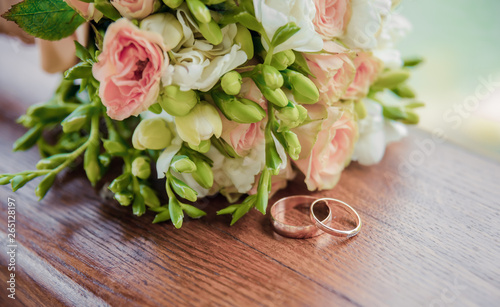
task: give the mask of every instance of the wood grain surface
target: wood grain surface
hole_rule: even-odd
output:
[[[153,213],[139,218],[133,216],[130,209],[100,198],[87,182],[80,168],[62,174],[43,202],[37,202],[33,191],[37,183],[31,183],[14,194],[5,186],[0,187],[0,282],[0,306],[180,306],[184,305],[263,306],[499,306],[500,299],[500,164],[446,142],[438,143],[427,133],[413,128],[408,139],[390,146],[381,164],[371,167],[364,167],[354,163],[344,173],[339,185],[333,190],[312,194],[342,199],[357,209],[364,223],[361,233],[348,241],[324,235],[313,239],[298,240],[281,237],[272,231],[268,218],[254,210],[231,228],[229,216],[216,216],[215,212],[227,205],[221,197],[207,199],[199,204],[209,215],[203,219],[186,221],[179,231],[169,223],[151,224]],[[36,149],[23,153],[11,153],[11,145],[25,130],[14,122],[37,95],[28,89],[4,85],[0,83],[0,173],[32,169],[39,157]],[[7,197],[15,198],[16,205],[16,230],[18,249],[16,261],[16,300],[7,299]],[[273,199],[296,194],[310,194],[298,179]]]

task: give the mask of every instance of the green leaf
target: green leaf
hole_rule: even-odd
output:
[[[307,62],[304,56],[301,52],[298,52],[294,51],[295,58],[295,62],[293,63],[291,67],[297,71],[307,76],[309,75],[314,76],[310,70],[308,66]]]
[[[271,42],[271,46],[275,47],[283,43],[298,32],[301,29],[294,22],[290,22],[278,28],[273,37]]]
[[[184,211],[190,218],[197,219],[202,217],[206,215],[206,212],[195,207],[191,205],[181,203],[181,206]]]
[[[65,79],[70,80],[80,79],[87,78],[91,76],[92,76],[92,66],[86,62],[81,62],[68,69],[64,74]]]
[[[234,19],[244,26],[250,30],[252,30],[260,33],[264,31],[264,30],[260,22],[253,16],[249,13],[247,12],[243,12],[234,16]]]
[[[165,210],[157,214],[156,215],[152,223],[158,223],[166,221],[171,219],[171,218],[169,210]]]
[[[33,36],[47,40],[59,40],[72,34],[85,20],[62,0],[26,0],[15,5],[6,13],[2,16],[8,20],[12,21],[19,25],[24,31]]]
[[[89,61],[94,59],[88,50],[88,49],[81,45],[78,41],[74,41],[76,49],[76,56],[83,61]]]
[[[115,21],[121,18],[120,14],[116,9],[110,2],[109,0],[95,0],[94,2],[95,8],[101,12],[106,17]]]

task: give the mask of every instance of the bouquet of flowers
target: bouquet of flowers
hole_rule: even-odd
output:
[[[398,0],[69,0],[25,0],[11,8],[3,17],[16,23],[31,35],[46,40],[58,40],[73,34],[77,28],[85,28],[89,35],[83,43],[75,42],[76,57],[81,61],[65,71],[63,80],[50,101],[31,106],[18,122],[30,130],[14,143],[14,151],[26,150],[37,144],[42,158],[33,170],[0,176],[0,184],[11,184],[14,191],[37,177],[42,177],[35,192],[40,199],[44,197],[59,173],[81,161],[91,185],[95,185],[111,167],[111,160],[123,161],[122,173],[107,186],[119,204],[132,207],[134,215],[143,215],[147,209],[156,212],[154,223],[170,220],[177,228],[181,227],[184,215],[197,219],[206,214],[194,205],[198,198],[221,193],[233,204],[217,213],[232,215],[231,225],[253,208],[265,214],[270,195],[282,188],[299,172],[303,172],[308,190],[331,189],[336,185],[344,168],[353,160],[365,165],[381,161],[387,143],[396,141],[406,134],[405,125],[419,122],[414,109],[423,105],[414,100],[415,94],[406,84],[411,68],[419,63],[418,59],[403,61],[394,43],[410,29],[409,23],[397,13]],[[157,178],[165,181],[165,190],[154,190],[150,184]],[[166,194],[169,203],[161,204],[161,194]]]

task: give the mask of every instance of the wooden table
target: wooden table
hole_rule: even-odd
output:
[[[354,163],[345,171],[339,184],[334,190],[313,194],[339,198],[353,205],[359,212],[365,224],[357,237],[347,240],[336,239],[327,235],[307,240],[286,239],[272,232],[268,217],[253,211],[231,228],[228,216],[216,216],[215,212],[228,204],[220,197],[210,199],[202,204],[209,215],[204,219],[187,221],[179,231],[168,223],[152,225],[152,213],[137,219],[130,210],[112,201],[103,201],[84,178],[80,168],[62,176],[43,201],[38,203],[33,192],[33,182],[14,194],[5,186],[0,187],[0,232],[2,248],[0,255],[0,305],[54,306],[63,305],[93,306],[182,305],[373,306],[385,305],[406,306],[468,306],[473,305],[492,306],[500,304],[500,164],[449,143],[436,143],[428,133],[412,128],[410,137],[398,144],[391,145],[383,161],[376,166],[366,168]],[[31,101],[12,97],[32,97],[30,90],[0,85],[0,173],[13,172],[33,168],[39,156],[35,149],[25,153],[11,153],[11,145],[25,130],[14,122]],[[16,301],[7,298],[8,263],[7,246],[7,197],[15,198],[17,243],[16,274]],[[309,193],[297,180],[273,199],[288,195]],[[416,143],[428,145],[426,153]]]

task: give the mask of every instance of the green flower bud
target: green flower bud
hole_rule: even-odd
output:
[[[278,110],[276,114],[276,117],[281,121],[279,131],[281,131],[291,129],[297,127],[301,123],[299,120],[300,114],[298,109],[291,103],[286,106]]]
[[[110,165],[112,158],[110,154],[106,153],[105,153],[98,156],[99,163],[105,168],[106,168]]]
[[[400,97],[405,98],[415,98],[416,96],[412,89],[406,84],[403,83],[396,87],[397,88],[392,89],[393,92]]]
[[[132,179],[130,174],[129,173],[125,173],[114,179],[108,187],[108,189],[115,193],[118,193],[126,190],[130,184]]]
[[[213,20],[209,21],[211,22],[205,23],[200,23],[198,24],[199,30],[205,39],[209,42],[214,45],[218,45],[222,43],[223,37],[221,29],[219,25]]]
[[[135,149],[141,150],[150,149],[154,150],[158,150],[163,149],[167,147],[171,144],[172,137],[172,133],[169,128],[166,121],[161,118],[157,117],[142,120],[136,128],[133,135],[132,140],[133,145]]]
[[[245,27],[238,23],[237,24],[237,33],[234,39],[234,43],[240,45],[242,51],[246,53],[248,61],[254,57],[254,47],[252,37],[250,31]]]
[[[90,116],[96,111],[96,107],[90,104],[86,104],[79,107],[64,119],[61,123],[63,130],[63,132],[68,133],[77,131],[83,128],[83,126],[87,123]]]
[[[157,214],[154,219],[152,223],[154,224],[170,220],[171,219],[169,209],[162,211]]]
[[[209,23],[212,19],[210,12],[210,11],[205,4],[198,0],[186,0],[187,5],[193,16],[200,22],[204,24]]]
[[[225,116],[229,119],[236,122],[241,123],[255,123],[260,121],[264,118],[266,114],[264,109],[258,104],[250,100],[246,99],[242,99],[238,100],[236,97],[227,95],[223,92],[219,91],[212,91],[212,97],[215,103]]]
[[[274,54],[271,62],[271,66],[272,66],[279,70],[284,70],[294,63],[295,61],[295,55],[292,50],[285,50]]]
[[[206,153],[210,150],[211,144],[210,140],[203,140],[205,141],[201,141],[199,145],[188,144],[190,148],[201,153]]]
[[[319,98],[319,91],[315,84],[307,77],[302,74],[292,70],[285,70],[284,73],[285,84],[288,88],[292,90],[292,93],[295,99],[298,103],[311,104],[318,102]]]
[[[213,173],[211,168],[209,164],[206,162],[202,160],[197,160],[195,162],[197,169],[195,172],[191,173],[196,182],[206,189],[210,189],[213,185]]]
[[[419,115],[413,112],[409,111],[407,111],[407,113],[406,120],[405,118],[402,122],[406,124],[408,124],[415,125],[419,123]]]
[[[145,201],[142,195],[138,194],[136,194],[132,205],[132,210],[134,215],[138,216],[142,216],[146,211],[145,205]]]
[[[163,3],[169,7],[169,8],[174,9],[178,8],[184,1],[185,0],[163,0]]]
[[[43,199],[46,194],[54,182],[56,177],[56,173],[51,172],[46,175],[42,180],[37,187],[35,191],[35,195],[39,198],[39,200]]]
[[[295,105],[295,106],[299,112],[299,118],[298,120],[300,123],[301,124],[306,120],[308,116],[308,112],[306,108],[301,105]]]
[[[170,185],[175,193],[181,197],[189,201],[193,202],[197,200],[197,192],[191,188],[186,184],[182,181],[177,178],[173,177],[171,177],[170,181]]]
[[[218,111],[214,106],[206,102],[200,102],[194,107],[188,115],[181,117],[175,117],[175,123],[179,137],[184,141],[192,145],[199,145],[201,141],[208,140],[214,135],[220,137],[222,130],[222,122]]]
[[[242,78],[240,74],[235,71],[231,71],[227,73],[221,78],[221,84],[222,88],[226,94],[231,95],[236,95],[240,92],[242,83]]]
[[[103,143],[103,146],[107,153],[111,154],[112,155],[117,155],[119,156],[124,154],[127,152],[127,148],[121,143],[117,141],[107,140],[106,139]]]
[[[43,125],[40,123],[35,126],[29,130],[13,144],[13,151],[24,151],[29,149],[34,146],[37,141],[41,136],[43,131]]]
[[[132,174],[136,177],[140,178],[141,179],[146,179],[150,177],[151,171],[149,158],[143,157],[136,157],[132,163]]]
[[[36,164],[36,168],[40,170],[45,169],[53,169],[65,162],[70,154],[66,153],[62,153],[64,154],[57,154],[41,160]]]
[[[99,141],[95,142],[91,142],[87,148],[84,155],[84,167],[87,177],[92,185],[93,187],[101,177],[101,171],[100,166],[98,160],[98,158],[100,151]]]
[[[175,228],[178,229],[182,227],[183,220],[184,216],[183,211],[179,202],[176,197],[170,197],[169,200],[169,211],[171,219],[172,222]]]
[[[184,155],[176,155],[172,160],[170,167],[175,171],[181,173],[191,173],[195,171],[196,171],[196,164],[186,156]]]
[[[160,104],[158,103],[156,103],[152,105],[147,109],[151,112],[156,114],[160,114],[163,110]]]
[[[161,107],[168,113],[173,116],[183,116],[187,115],[198,102],[198,97],[195,91],[191,90],[185,91],[181,91],[179,87],[175,85],[170,85],[165,87],[164,87],[159,96],[158,101]]]
[[[11,182],[12,189],[14,192],[21,188],[27,183],[36,177],[33,176],[31,175],[17,175],[13,177],[10,182]]]
[[[160,205],[160,201],[156,194],[154,190],[149,187],[145,185],[140,185],[140,193],[144,200],[145,204],[149,207],[153,208],[161,206]]]
[[[266,87],[260,87],[261,91],[265,98],[269,101],[275,105],[279,107],[285,107],[289,102],[288,98],[287,98],[285,93],[281,89],[271,90],[270,88]]]
[[[261,64],[260,64],[262,71],[262,73],[264,84],[272,90],[274,90],[282,87],[284,82],[283,77],[279,71],[275,68],[269,65]]]
[[[396,70],[390,70],[382,73],[377,79],[373,85],[374,88],[387,88],[391,89],[395,88],[400,84],[407,80],[410,76],[410,73],[408,69],[400,69]]]
[[[298,138],[296,134],[290,131],[286,131],[282,133],[286,143],[286,148],[285,148],[290,157],[294,160],[298,160],[301,150],[301,145]]]
[[[129,192],[118,192],[120,193],[115,193],[114,196],[115,200],[116,200],[123,206],[129,206],[132,202],[133,198],[133,194]]]
[[[225,0],[201,0],[204,4],[208,5],[212,5],[221,3],[227,1]]]
[[[257,193],[257,197],[255,206],[258,211],[265,215],[268,203],[269,193],[270,189],[268,188],[270,187],[271,175],[270,171],[268,169],[264,169],[262,172],[259,182]]]
[[[366,117],[367,113],[367,111],[365,107],[364,102],[361,100],[354,102],[354,109],[357,115],[358,115],[358,119],[362,119]]]
[[[14,177],[7,175],[0,175],[0,185],[5,185],[11,182],[9,181]]]

